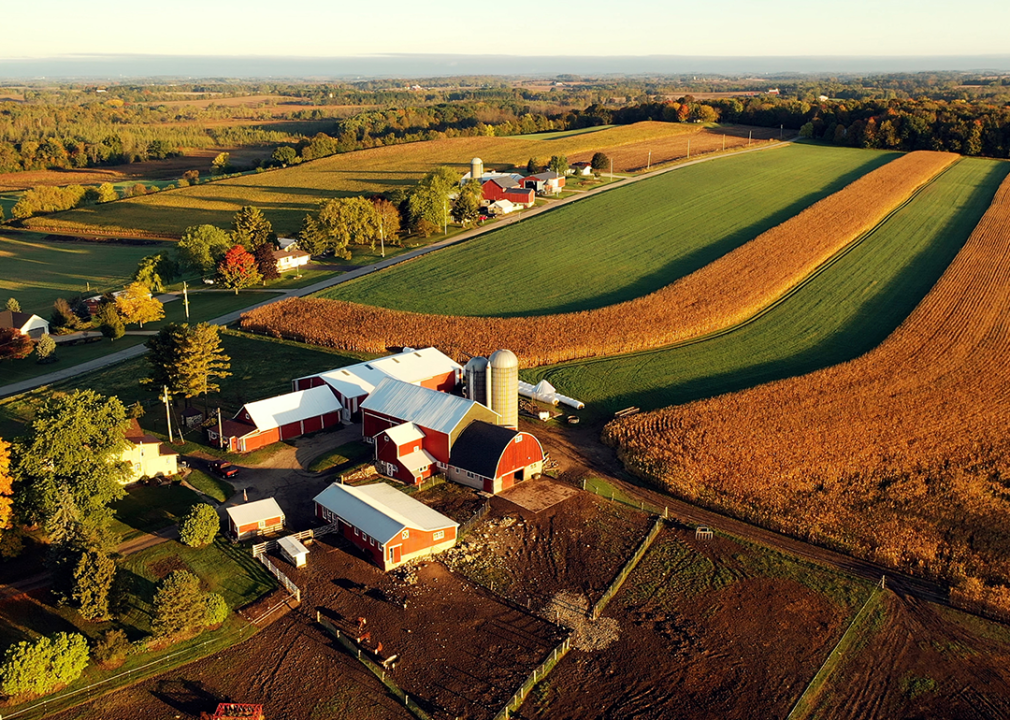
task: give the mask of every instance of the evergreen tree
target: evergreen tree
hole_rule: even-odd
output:
[[[298,234],[298,246],[303,250],[311,255],[315,256],[320,255],[328,249],[328,240],[325,232],[318,222],[315,216],[310,214],[304,217],[301,228]]]
[[[276,234],[272,231],[272,226],[259,208],[251,206],[243,206],[235,215],[233,219],[232,230],[233,241],[252,251],[264,244],[274,245],[276,241]]]
[[[197,632],[206,624],[207,614],[206,602],[200,589],[199,580],[195,575],[187,571],[178,570],[172,572],[160,582],[154,598],[154,618],[152,622],[152,629],[155,635],[162,638],[172,638]]]
[[[10,297],[5,304],[5,310],[13,312],[21,312],[21,307],[19,301],[13,297]]]
[[[74,571],[72,598],[78,604],[81,615],[87,620],[94,621],[105,619],[109,616],[109,594],[115,578],[116,569],[115,562],[105,553],[98,549],[88,549],[81,553]]]
[[[193,327],[188,327],[179,349],[178,375],[180,388],[183,395],[188,398],[196,397],[202,394],[205,398],[209,392],[218,392],[221,388],[212,380],[230,376],[230,359],[224,352],[221,346],[218,326],[207,323],[201,323]]]

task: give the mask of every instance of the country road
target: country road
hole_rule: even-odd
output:
[[[265,290],[271,297],[242,309],[208,320],[211,324],[228,325],[239,320],[242,314],[256,308],[290,297],[303,297],[425,255],[522,221],[540,214],[595,195],[698,164],[787,146],[797,139],[793,138],[788,140],[763,144],[722,154],[709,155],[633,176],[627,176],[620,180],[527,210],[500,222],[466,231],[445,240],[438,241],[406,253],[385,259],[371,265],[361,267],[303,288],[277,291]],[[0,386],[0,398],[14,395],[125,361],[143,355],[147,350],[142,344],[82,364],[19,382]],[[182,297],[180,292],[158,296],[163,303]]]

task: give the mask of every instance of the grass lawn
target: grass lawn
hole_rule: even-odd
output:
[[[126,496],[112,505],[115,512],[113,531],[122,535],[122,540],[126,541],[145,533],[156,532],[177,523],[189,510],[192,506],[201,502],[201,498],[190,490],[178,484],[173,483],[165,486],[150,486],[136,485],[129,488]]]
[[[360,462],[373,455],[373,449],[365,443],[356,441],[342,445],[316,458],[309,466],[308,470],[312,472],[320,472],[332,468]]]
[[[246,204],[261,207],[277,232],[285,236],[297,232],[305,214],[314,210],[320,199],[383,192],[397,188],[408,189],[432,168],[446,164],[461,173],[468,171],[471,158],[481,156],[487,168],[508,169],[514,166],[524,168],[531,155],[547,160],[553,155],[565,155],[572,161],[590,158],[595,151],[605,152],[641,145],[643,150],[636,154],[646,157],[648,144],[710,131],[701,125],[675,123],[647,122],[576,132],[525,136],[457,138],[405,144],[345,153],[283,169],[254,174],[51,215],[39,220],[48,226],[99,231],[103,228],[181,234],[188,225],[209,223],[227,228],[234,213]]]
[[[691,166],[562,207],[411,262],[321,292],[320,296],[418,312],[499,316],[534,315],[596,308],[642,296],[693,272],[898,155],[841,148],[792,146]]]
[[[187,482],[208,496],[221,503],[223,503],[235,493],[235,489],[231,484],[224,480],[198,470],[192,470],[186,479]]]
[[[246,402],[290,391],[290,379],[353,363],[360,360],[327,350],[283,341],[226,331],[222,334],[224,351],[231,357],[231,376],[220,380],[221,392],[210,396],[211,411],[220,404],[225,415],[235,412]],[[20,433],[24,422],[33,416],[34,408],[54,391],[67,391],[77,388],[89,388],[106,395],[117,395],[126,406],[139,401],[148,408],[148,416],[140,421],[144,427],[164,432],[164,412],[155,393],[143,389],[139,384],[140,379],[146,376],[148,367],[145,359],[140,357],[18,396],[0,400],[0,437],[12,437]],[[202,409],[203,398],[194,403]]]
[[[902,322],[935,283],[962,246],[991,201],[997,187],[1010,170],[1004,162],[966,158],[952,167],[874,230],[863,241],[770,310],[749,323],[724,334],[677,347],[524,371],[523,378],[535,382],[545,377],[562,392],[587,402],[586,416],[604,417],[618,409],[634,405],[648,409],[683,403],[818,369],[857,357],[877,345]]]
[[[36,363],[34,354],[21,360],[0,360],[0,384],[19,382],[75,366],[145,342],[146,338],[142,336],[125,336],[115,342],[103,337],[97,341],[72,345],[58,345],[56,352],[57,362],[45,364]]]
[[[263,292],[241,291],[237,295],[232,291],[210,291],[202,290],[188,293],[190,306],[190,319],[186,319],[184,302],[182,298],[164,304],[165,318],[161,321],[145,324],[144,330],[156,330],[169,323],[188,323],[193,324],[209,320],[239,310],[275,297],[273,293]],[[129,329],[137,329],[135,325]]]
[[[141,258],[157,253],[166,247],[168,243],[154,242],[143,245],[128,245],[94,242],[43,242],[43,235],[30,233],[6,233],[0,228],[0,296],[5,301],[10,295],[18,299],[23,310],[48,318],[54,299],[86,293],[89,281],[92,295],[111,289],[119,289],[129,281]]]

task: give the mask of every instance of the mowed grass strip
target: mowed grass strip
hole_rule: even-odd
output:
[[[571,161],[590,158],[595,151],[612,152],[630,145],[640,145],[637,152],[622,151],[620,158],[627,158],[629,168],[645,167],[650,144],[662,143],[655,148],[654,163],[684,156],[688,136],[709,135],[720,137],[725,134],[738,145],[745,142],[749,129],[738,126],[711,128],[691,124],[644,122],[586,133],[566,134],[549,140],[531,136],[456,138],[375,148],[332,156],[285,169],[244,176],[48,216],[32,221],[49,228],[70,231],[151,232],[181,235],[186,226],[205,223],[228,227],[233,214],[246,204],[260,207],[282,236],[296,233],[305,214],[312,211],[321,199],[383,192],[397,188],[408,189],[433,168],[445,164],[462,173],[469,170],[471,158],[481,156],[487,168],[509,169],[513,166],[524,167],[531,156],[547,161],[552,155],[567,155]],[[664,142],[673,137],[684,137],[683,145]],[[625,169],[618,161],[614,171]]]
[[[507,347],[516,353],[521,367],[532,367],[576,359],[632,353],[695,339],[731,328],[769,308],[892,213],[959,157],[950,153],[915,152],[875,170],[698,271],[651,294],[605,308],[532,318],[481,318],[410,313],[338,301],[291,299],[244,313],[242,323],[245,329],[353,351],[377,353],[396,346],[435,346],[460,360],[490,352],[489,348]]]
[[[797,145],[694,165],[566,206],[416,260],[318,294],[324,297],[402,310],[436,314],[510,317],[549,314],[593,309],[641,297],[699,269],[871,171],[896,158],[897,154]]]
[[[815,370],[854,358],[877,346],[910,314],[945,270],[981,218],[1010,167],[997,161],[965,159],[953,166],[853,248],[779,304],[750,323],[722,335],[689,344],[630,355],[584,361],[523,371],[526,380],[547,379],[562,392],[587,402],[589,414],[601,416],[631,405],[651,409],[684,403]]]
[[[143,257],[161,252],[166,245],[162,243],[143,245],[124,245],[93,242],[46,242],[41,235],[26,233],[0,234],[0,295],[4,300],[12,296],[18,299],[23,310],[48,318],[52,303],[58,297],[74,296],[87,292],[88,282],[94,294],[110,289],[119,289],[127,283]]]

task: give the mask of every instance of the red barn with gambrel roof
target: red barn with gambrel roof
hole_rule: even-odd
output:
[[[524,480],[530,479],[543,471],[544,451],[538,440],[531,434],[476,420],[462,432],[453,446],[447,471],[447,477],[452,480],[494,494],[501,492]]]

